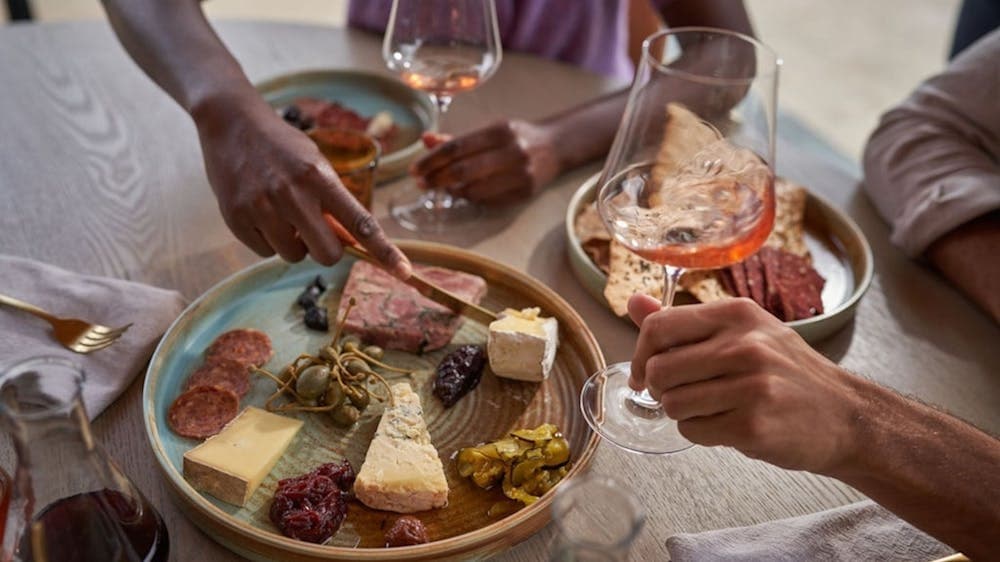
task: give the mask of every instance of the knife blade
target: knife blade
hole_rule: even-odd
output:
[[[496,314],[478,305],[465,300],[431,282],[414,272],[404,283],[414,288],[422,295],[446,307],[454,312],[487,325],[499,318]],[[344,248],[347,253],[376,265],[381,266],[368,252],[357,246],[350,244],[344,244]]]

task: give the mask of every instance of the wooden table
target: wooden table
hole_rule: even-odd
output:
[[[136,280],[174,289],[193,299],[221,278],[258,259],[236,242],[223,224],[205,177],[194,128],[186,115],[133,65],[103,22],[7,26],[0,35],[0,252],[33,258],[81,272]],[[858,168],[787,116],[779,125],[778,171],[826,196],[853,216],[871,241],[877,273],[853,324],[819,347],[847,368],[944,407],[992,432],[1000,431],[1000,329],[934,273],[908,260],[888,243],[887,229],[858,188]],[[634,548],[633,560],[666,560],[664,539],[672,534],[754,523],[821,510],[857,500],[862,495],[839,482],[805,473],[782,471],[725,449],[696,448],[667,458],[640,458],[605,444],[600,447],[592,470],[625,479],[647,507],[649,520]],[[568,268],[562,222],[568,199],[597,164],[563,176],[527,207],[502,215],[473,240],[444,238],[539,277],[569,301],[590,324],[611,363],[629,358],[636,332],[588,296]],[[217,27],[253,81],[300,69],[339,67],[382,71],[379,38],[357,32],[330,28],[266,23],[224,22]],[[463,131],[505,114],[533,119],[621,86],[564,65],[506,53],[500,72],[478,91],[459,97],[444,122],[445,130]],[[140,376],[127,392],[94,422],[99,439],[167,518],[174,560],[239,560],[188,522],[169,498],[142,428]],[[551,527],[499,557],[504,560],[543,560],[553,535]],[[386,217],[384,203],[398,184],[377,190],[376,210],[393,236],[407,236]],[[13,465],[7,448],[3,466]]]

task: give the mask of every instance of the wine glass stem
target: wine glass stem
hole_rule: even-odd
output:
[[[664,265],[664,288],[661,302],[662,310],[671,307],[679,280],[683,272],[682,268],[666,265]],[[654,397],[645,389],[641,391],[632,391],[631,399],[633,403],[644,408],[655,410],[661,407],[658,397]]]
[[[664,265],[664,287],[661,301],[661,305],[663,309],[670,307],[672,304],[680,278],[683,272],[683,268],[676,267],[668,265]]]
[[[428,95],[434,104],[438,113],[438,118],[439,130],[443,128],[441,125],[444,115],[447,111],[453,99],[450,95],[430,93]],[[432,189],[430,195],[431,206],[436,209],[443,209],[451,206],[451,196],[443,189]]]

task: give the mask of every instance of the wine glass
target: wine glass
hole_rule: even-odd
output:
[[[598,184],[597,207],[612,237],[633,253],[662,267],[664,278],[662,307],[670,307],[680,276],[685,270],[719,268],[742,261],[757,251],[772,230],[775,210],[773,179],[777,74],[781,63],[772,50],[750,37],[730,31],[707,28],[677,28],[656,33],[646,39],[623,117]],[[589,425],[601,436],[629,451],[650,454],[673,453],[693,446],[678,432],[676,422],[667,417],[656,397],[629,389],[630,364],[621,362],[593,375],[584,386],[580,402]]]
[[[412,88],[426,92],[434,103],[440,116],[446,112],[455,94],[474,89],[490,77],[498,68],[502,55],[495,4],[493,0],[394,0],[383,44],[383,56],[389,68],[399,73],[402,80]],[[477,216],[479,209],[466,199],[455,197],[443,190],[418,190],[405,192],[390,203],[390,213],[403,227],[420,232],[441,232],[451,225],[469,221]]]

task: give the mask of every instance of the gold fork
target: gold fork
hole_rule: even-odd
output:
[[[57,317],[40,308],[20,300],[0,294],[0,304],[4,304],[42,318],[51,324],[53,328],[55,339],[72,351],[83,354],[91,353],[109,346],[122,336],[132,324],[130,323],[117,329],[113,329],[103,325],[90,323],[79,319]]]

